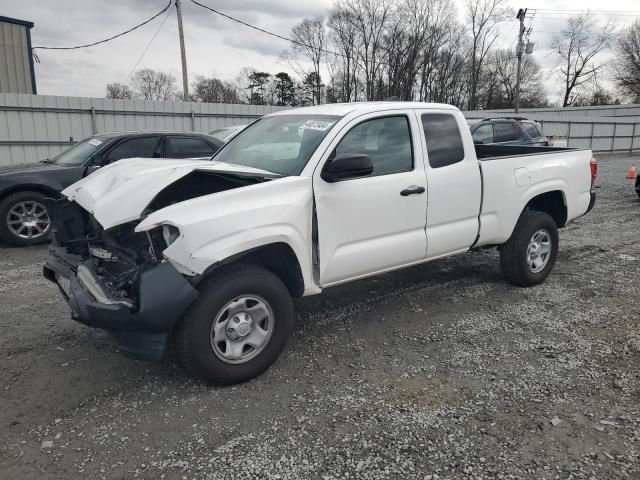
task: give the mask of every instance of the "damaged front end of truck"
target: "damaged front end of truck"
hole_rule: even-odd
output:
[[[48,207],[52,221],[52,240],[49,257],[43,269],[44,277],[57,284],[70,307],[73,318],[87,325],[107,330],[114,336],[122,352],[141,359],[159,359],[166,349],[170,333],[178,320],[198,295],[196,287],[198,275],[188,276],[180,272],[163,254],[180,233],[177,227],[165,224],[138,233],[136,228],[144,218],[167,207],[196,198],[271,180],[261,173],[211,170],[208,165],[210,171],[188,168],[181,174],[175,174],[175,169],[170,169],[163,175],[155,170],[146,181],[147,187],[154,176],[162,179],[154,189],[146,189],[146,199],[134,199],[134,193],[127,199],[127,191],[141,193],[142,187],[135,188],[142,175],[138,174],[118,179],[117,175],[103,175],[104,179],[88,177],[64,192],[65,198],[48,200]],[[114,204],[105,210],[101,205],[109,205],[109,194],[121,189],[119,211],[113,211]],[[83,196],[83,190],[93,192],[93,200]],[[138,213],[130,205],[144,205]],[[102,194],[104,201],[97,200]]]

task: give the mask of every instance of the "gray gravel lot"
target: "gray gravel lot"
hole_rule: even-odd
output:
[[[461,479],[640,479],[640,246],[639,237],[640,203],[625,175],[632,159],[619,157],[600,160],[598,201],[593,212],[562,231],[558,263],[546,284],[528,289],[513,288],[501,279],[495,250],[472,253],[327,290],[323,295],[296,301],[297,323],[286,353],[264,376],[241,386],[213,389],[192,381],[169,361],[154,365],[130,360],[117,353],[105,333],[75,324],[55,287],[40,276],[47,248],[0,249],[0,342],[2,365],[0,372],[0,479],[146,478],[151,479],[332,479],[336,478]]]

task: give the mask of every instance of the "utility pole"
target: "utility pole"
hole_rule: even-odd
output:
[[[176,9],[178,25],[180,46],[182,66],[182,70],[183,92],[184,101],[189,101],[190,99],[188,88],[188,78],[186,56],[184,38],[183,26],[181,10],[181,0],[175,0]]]
[[[525,31],[525,27],[524,22],[527,10],[526,8],[524,9],[519,9],[516,17],[520,23],[520,27],[517,48],[516,46],[517,62],[517,76],[516,80],[515,103],[515,113],[519,114],[520,92],[521,76],[522,58],[524,51],[525,46],[523,38]]]

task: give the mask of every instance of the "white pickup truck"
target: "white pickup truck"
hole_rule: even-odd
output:
[[[267,369],[282,352],[293,324],[292,297],[319,294],[324,288],[482,247],[498,247],[503,275],[514,285],[529,286],[542,282],[553,268],[558,248],[558,229],[593,208],[596,165],[590,150],[474,145],[463,114],[454,107],[438,104],[395,102],[326,105],[282,111],[265,116],[244,129],[209,160],[130,159],[111,164],[64,190],[62,199],[50,201],[55,236],[43,274],[59,286],[78,321],[111,331],[122,351],[141,358],[159,358],[171,343],[186,370],[210,383],[226,384],[246,381]]]

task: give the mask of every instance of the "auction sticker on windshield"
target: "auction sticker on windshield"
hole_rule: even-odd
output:
[[[88,143],[92,145],[97,147],[103,143],[101,140],[95,139],[90,139]]]
[[[309,129],[314,130],[325,131],[329,129],[333,124],[333,122],[317,120],[307,120],[303,126],[304,129]]]

